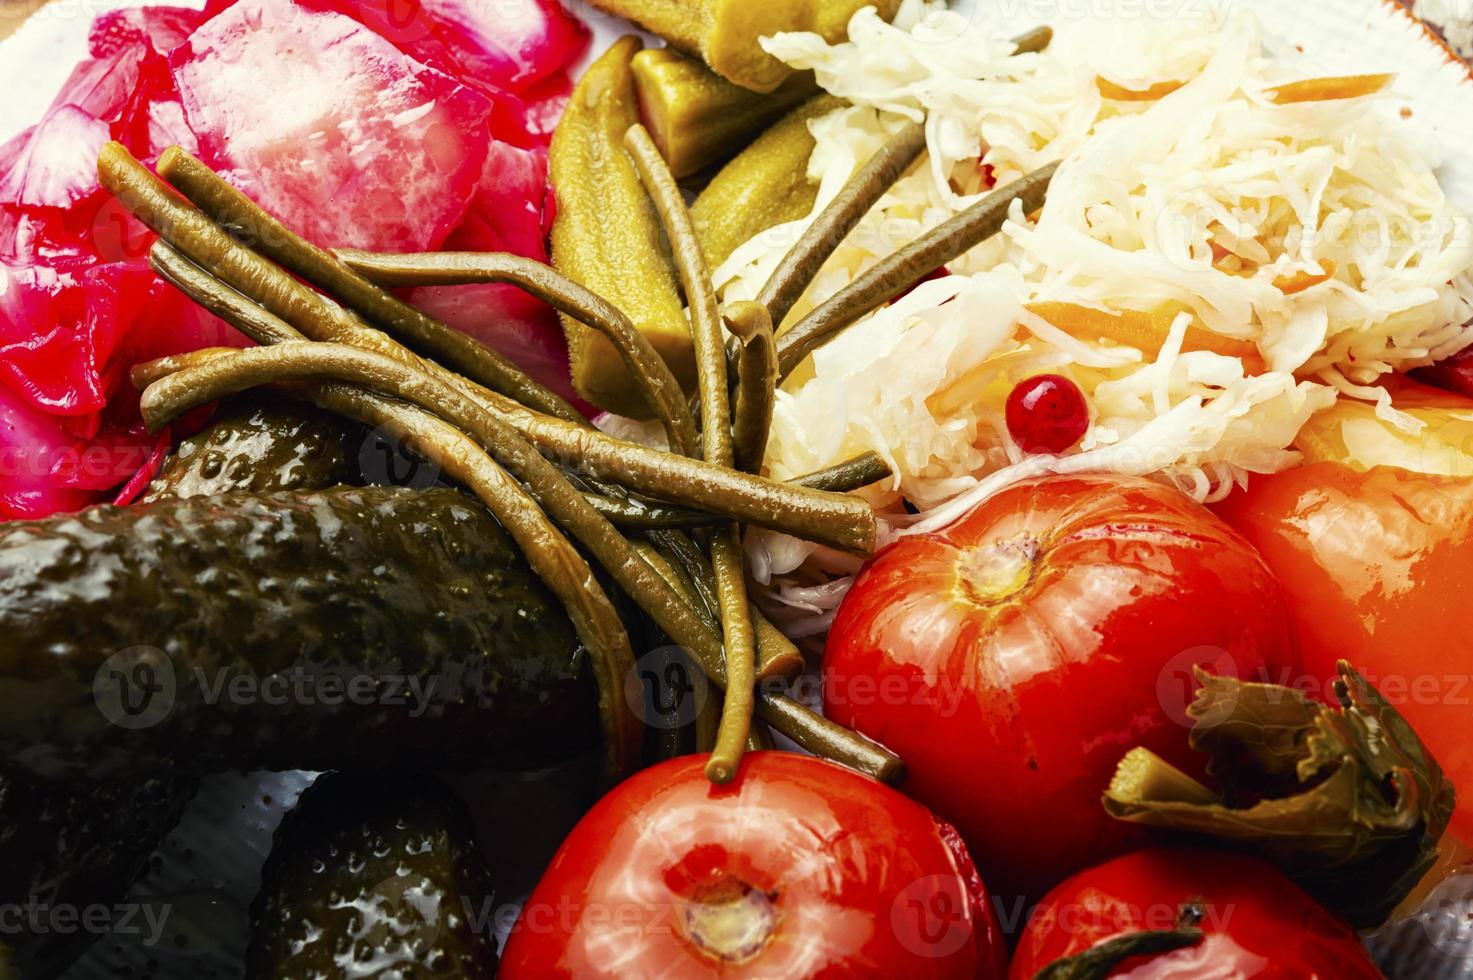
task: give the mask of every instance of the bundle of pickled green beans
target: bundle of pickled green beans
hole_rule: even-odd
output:
[[[134,376],[147,386],[142,404],[150,425],[161,426],[193,407],[258,384],[296,382],[296,393],[333,411],[403,434],[452,478],[474,491],[517,542],[533,568],[564,604],[595,664],[610,776],[636,767],[641,730],[621,691],[634,666],[627,631],[587,561],[563,534],[569,532],[666,634],[692,652],[718,685],[735,674],[736,710],[728,710],[727,762],[715,774],[728,778],[747,736],[743,703],[757,679],[753,641],[745,658],[723,656],[723,639],[696,610],[697,597],[665,577],[544,454],[566,461],[626,507],[646,510],[612,480],[671,504],[787,530],[862,553],[873,546],[874,521],[863,501],[804,486],[775,484],[725,467],[718,428],[708,425],[709,463],[688,460],[616,441],[587,426],[570,406],[534,384],[499,356],[406,306],[333,255],[299,240],[183,151],[166,153],[158,169],[205,211],[181,203],[115,144],[104,149],[99,165],[105,185],[162,235],[152,257],[161,273],[263,346],[240,352],[209,350],[139,367]],[[510,268],[506,279],[538,284],[560,307],[610,329],[654,403],[669,413],[672,446],[693,445],[695,428],[676,381],[638,333],[619,330],[620,316],[548,269]],[[761,715],[792,738],[878,775],[895,776],[899,761],[870,743],[836,728],[782,695],[767,694],[761,699]],[[715,576],[728,631],[752,633],[747,602],[729,574],[740,560],[730,536],[709,574]],[[763,676],[782,674],[798,666],[796,652],[773,630],[764,630]],[[222,226],[251,229],[269,257],[240,245]],[[352,305],[353,312],[294,279],[291,272],[330,289]],[[421,357],[371,324],[386,326],[445,363]],[[845,475],[867,483],[882,471],[863,460]],[[724,363],[716,380],[724,403]],[[725,416],[712,399],[708,416]]]
[[[695,406],[651,340],[618,305],[588,288],[618,275],[612,268],[581,283],[545,265],[502,254],[441,253],[399,256],[324,249],[299,237],[189,154],[176,147],[162,154],[157,178],[115,143],[103,148],[98,162],[102,184],[160,236],[149,257],[158,274],[261,345],[247,350],[206,349],[137,366],[133,372],[149,427],[159,429],[192,409],[255,386],[274,385],[330,411],[391,432],[484,502],[566,610],[595,667],[607,778],[614,780],[639,766],[643,731],[622,690],[635,662],[627,628],[602,581],[611,581],[726,694],[707,774],[716,782],[730,781],[746,744],[762,744],[767,724],[804,747],[890,782],[900,778],[902,762],[880,746],[817,715],[770,685],[800,668],[799,652],[748,602],[740,530],[747,522],[864,556],[874,549],[876,518],[864,500],[844,493],[888,475],[873,455],[791,483],[776,483],[759,476],[776,382],[826,339],[996,230],[1014,198],[1037,208],[1052,172],[1031,176],[902,249],[775,339],[772,332],[836,245],[925,146],[919,127],[907,129],[869,163],[794,248],[758,301],[720,309],[699,238],[672,173],[643,125],[626,126],[619,147],[593,145],[610,134],[607,115],[585,133],[566,120],[558,140],[574,140],[636,174],[650,211],[670,245],[680,290],[667,304],[693,338],[699,394]],[[664,427],[669,452],[618,440],[591,426],[571,405],[486,347],[399,300],[389,287],[474,282],[512,282],[611,344],[647,410]],[[628,62],[634,50],[616,44],[584,82]],[[568,245],[580,229],[560,221],[553,240],[560,257],[590,250]],[[554,147],[554,170],[571,155]]]
[[[209,349],[139,365],[133,371],[147,423],[158,430],[192,409],[254,386],[273,385],[327,410],[391,432],[482,501],[565,609],[593,664],[608,780],[639,766],[644,732],[622,689],[635,667],[629,632],[604,584],[610,581],[726,692],[707,773],[718,783],[733,779],[744,746],[763,743],[768,724],[805,748],[892,782],[901,776],[901,761],[874,743],[825,720],[771,686],[801,667],[799,651],[748,601],[741,548],[741,525],[752,523],[863,556],[874,549],[877,523],[865,501],[844,493],[885,477],[889,470],[873,455],[788,484],[759,476],[777,382],[828,338],[999,229],[1013,200],[1039,207],[1052,170],[1027,177],[893,254],[776,338],[773,334],[833,250],[925,147],[920,125],[907,128],[869,162],[799,240],[756,301],[720,307],[708,271],[706,246],[664,156],[638,119],[632,96],[637,40],[619,41],[590,69],[557,133],[551,156],[561,206],[552,242],[557,269],[504,253],[390,255],[327,249],[306,241],[179,147],[163,153],[154,176],[116,143],[103,148],[98,162],[102,185],[160,236],[149,257],[158,274],[261,346],[247,350]],[[567,319],[575,366],[591,364],[594,338],[616,357],[640,413],[661,421],[668,452],[612,438],[496,352],[398,299],[393,286],[512,283],[554,306]],[[657,344],[661,330],[690,343],[699,396],[693,402]],[[751,171],[739,157],[705,194],[706,205]]]

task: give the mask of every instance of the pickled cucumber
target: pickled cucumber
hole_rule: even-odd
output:
[[[145,869],[150,857],[176,823],[198,785],[193,777],[130,779],[99,783],[45,781],[25,772],[0,772],[0,906],[23,907],[32,904],[70,908],[116,905]],[[182,442],[148,490],[148,500],[240,490],[322,489],[350,479],[352,438],[347,423],[283,396],[254,394],[230,401],[204,430]],[[18,934],[4,937],[15,949],[0,945],[0,978],[7,978],[4,963],[22,980],[53,978],[82,953],[87,945],[75,934],[30,931],[29,927]]]
[[[574,92],[551,143],[549,165],[558,208],[551,232],[553,263],[558,270],[620,308],[656,348],[687,392],[694,388],[695,365],[690,331],[664,232],[623,143],[625,132],[639,120],[631,63],[642,44],[636,37],[622,38],[591,66]],[[602,409],[633,417],[648,417],[649,407],[630,378],[624,362],[606,336],[564,315],[574,386],[580,395]]]
[[[203,431],[181,441],[149,488],[144,502],[170,497],[195,497],[241,491],[260,493],[299,489],[318,489],[359,482],[358,458],[366,442],[362,427],[303,402],[272,393],[255,393],[223,403],[216,419]]]
[[[633,21],[687,54],[701,58],[718,74],[743,87],[762,93],[772,92],[793,73],[790,68],[762,49],[758,39],[780,33],[800,31],[817,33],[831,43],[845,39],[850,19],[860,8],[874,6],[887,21],[895,15],[901,0],[705,0],[591,0],[594,6]]]
[[[100,778],[136,773],[200,773],[237,769],[323,769],[395,766],[447,769],[540,767],[563,760],[597,744],[593,679],[570,622],[500,527],[475,500],[449,489],[341,488],[326,491],[162,500],[129,508],[99,507],[82,513],[0,525],[0,674],[0,757],[45,778]]]
[[[334,773],[323,777],[307,790],[277,831],[252,911],[253,942],[247,957],[246,980],[335,980],[352,977],[403,980],[493,977],[498,963],[491,927],[494,895],[490,876],[476,845],[469,811],[440,781],[425,776]]]
[[[0,965],[9,960],[11,974],[21,980],[42,980],[56,976],[84,951],[93,932],[60,931],[47,926],[53,914],[69,915],[99,905],[111,912],[146,868],[153,852],[177,821],[196,788],[195,780],[179,778],[137,779],[98,785],[48,783],[22,773],[0,773],[0,890],[0,907],[19,912],[19,918],[10,918],[0,948]],[[32,929],[32,909],[43,927]]]

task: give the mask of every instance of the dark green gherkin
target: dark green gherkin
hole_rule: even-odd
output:
[[[450,489],[338,488],[329,491],[161,500],[130,508],[103,508],[0,528],[0,756],[45,778],[103,778],[132,773],[202,773],[235,769],[534,768],[561,762],[597,743],[593,680],[570,622],[497,522],[474,500]]]
[[[57,785],[20,773],[0,773],[0,905],[20,912],[8,924],[23,930],[0,937],[12,945],[10,966],[20,980],[55,977],[81,953],[93,935],[85,932],[30,931],[31,909],[43,924],[51,911],[101,905],[112,908],[147,867],[151,855],[178,820],[195,789],[195,780],[183,778],[133,779],[98,785]],[[0,977],[5,977],[5,948],[0,945]]]
[[[173,497],[197,497],[244,491],[260,493],[294,490],[314,490],[360,482],[358,459],[364,452],[366,430],[352,422],[281,394],[257,392],[222,403],[217,416],[206,429],[181,441],[147,491],[144,502]]]
[[[498,963],[493,929],[494,893],[489,875],[476,845],[470,814],[442,783],[430,777],[336,773],[325,776],[306,792],[278,830],[252,912],[254,940],[247,959],[246,980],[345,980],[350,977],[386,980],[480,979],[494,977]]]
[[[0,905],[22,909],[34,906],[81,908],[95,904],[114,905],[143,873],[152,854],[178,820],[198,785],[193,777],[130,778],[101,783],[45,781],[25,772],[0,772]],[[240,490],[320,489],[355,480],[352,452],[359,436],[350,423],[277,395],[253,395],[229,401],[205,430],[182,441],[149,490],[149,499],[212,494]],[[82,936],[44,931],[33,933],[28,926],[0,942],[0,977],[8,977],[6,966],[21,980],[42,980],[56,976],[86,948]]]

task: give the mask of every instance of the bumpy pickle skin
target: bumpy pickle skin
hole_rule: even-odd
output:
[[[0,525],[0,627],[12,641],[0,648],[0,756],[44,778],[113,778],[132,774],[205,773],[237,769],[538,768],[567,760],[598,744],[591,671],[566,616],[502,529],[477,501],[451,489],[339,488],[323,491],[168,499],[129,508],[96,507],[80,513]]]
[[[178,821],[198,783],[193,777],[129,778],[103,783],[55,783],[19,771],[0,773],[0,905],[23,906],[32,896],[80,908],[93,904],[114,905],[144,872],[151,855]],[[255,492],[322,489],[357,478],[352,451],[361,435],[351,423],[281,396],[253,394],[226,402],[209,426],[182,442],[148,490],[146,501],[209,495],[240,490]],[[5,937],[15,948],[13,953],[0,945],[0,963],[10,954],[15,976],[29,979],[55,976],[86,948],[74,935],[49,934]]]
[[[666,239],[623,144],[624,133],[640,120],[631,63],[642,43],[633,36],[619,40],[588,69],[572,96],[551,144],[549,162],[557,206],[551,234],[553,264],[560,272],[613,303],[646,336],[687,391],[694,387],[695,373],[692,341]],[[607,337],[564,315],[563,322],[569,345],[573,383],[579,394],[602,409],[631,417],[648,417],[651,412],[630,378],[627,366]]]
[[[873,5],[887,21],[895,15],[901,0],[591,0],[596,7],[638,23],[684,53],[703,59],[715,72],[734,83],[756,92],[771,93],[793,74],[791,68],[762,49],[758,39],[784,32],[815,32],[831,43],[845,39],[849,21],[858,10]]]
[[[141,502],[146,503],[169,497],[199,497],[239,491],[266,493],[305,488],[319,489],[360,482],[359,457],[372,448],[366,445],[366,429],[285,395],[257,394],[223,403],[219,415],[206,430],[183,440],[168,458]]]
[[[751,142],[753,136],[788,111],[819,93],[811,72],[795,74],[769,95],[759,94],[729,82],[698,61],[669,48],[642,50],[632,61],[642,120],[676,178],[686,178],[735,155]]]
[[[43,781],[24,773],[0,772],[0,907],[23,910],[35,903],[56,908],[114,907],[147,868],[151,856],[178,820],[197,786],[194,779],[179,777],[126,779],[102,784],[62,784]],[[92,936],[85,932],[65,934],[49,929],[31,933],[23,913],[0,937],[0,980],[10,975],[21,980],[45,980],[58,975],[85,951]],[[7,974],[2,966],[8,962],[13,973]]]
[[[847,104],[831,96],[818,96],[789,113],[719,171],[691,207],[691,217],[708,264],[713,270],[727,260],[736,249],[769,228],[806,217],[814,209],[819,185],[807,177],[808,163],[816,144],[808,123]]]
[[[463,803],[435,778],[413,775],[332,773],[309,788],[278,830],[252,910],[253,941],[247,957],[246,980],[313,980],[368,976],[409,980],[493,977],[497,967],[496,942],[490,932],[495,899],[491,876],[476,845],[471,815]]]

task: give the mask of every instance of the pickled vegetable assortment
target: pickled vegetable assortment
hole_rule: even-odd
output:
[[[54,980],[83,950],[36,917],[11,930],[9,910],[193,902],[160,842],[221,773],[300,770],[307,787],[276,831],[238,942],[211,937],[250,980],[536,977],[1301,978],[1428,976],[1447,942],[1394,953],[1374,932],[1466,888],[1472,758],[1460,685],[1473,665],[1473,618],[1458,597],[1473,529],[1473,246],[1458,189],[1398,101],[1421,89],[1458,106],[1467,94],[1391,63],[1335,72],[1237,8],[1205,18],[1082,12],[1045,25],[943,0],[592,0],[594,29],[556,0],[209,0],[201,10],[149,5],[96,18],[86,57],[35,123],[0,149],[0,978]],[[196,975],[185,930],[147,973]]]

